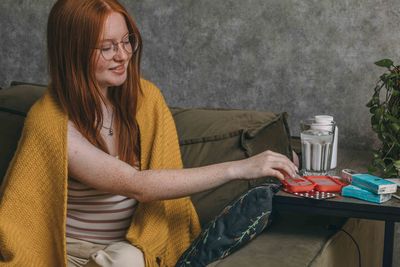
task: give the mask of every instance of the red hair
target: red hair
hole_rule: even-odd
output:
[[[50,81],[49,90],[53,96],[80,132],[94,145],[108,153],[106,145],[100,134],[103,118],[101,104],[104,100],[96,81],[94,71],[96,61],[94,48],[99,43],[105,21],[110,13],[117,12],[124,16],[129,32],[135,34],[138,45],[138,49],[133,53],[127,69],[127,79],[121,86],[109,88],[107,96],[115,109],[115,117],[116,134],[118,138],[118,151],[120,159],[132,165],[139,164],[139,155],[140,151],[138,126],[136,121],[137,101],[138,95],[141,91],[140,82],[140,61],[142,44],[140,34],[133,20],[124,7],[115,0],[58,0],[51,10],[48,21],[47,30],[48,62]]]

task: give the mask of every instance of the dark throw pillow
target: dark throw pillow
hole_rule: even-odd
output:
[[[183,254],[177,262],[176,267],[184,267],[189,266],[193,267],[200,266],[205,266],[215,261],[226,257],[236,251],[247,243],[264,230],[270,222],[270,216],[272,208],[272,201],[273,195],[278,191],[279,186],[272,184],[264,184],[253,188],[241,196],[232,203],[224,208],[222,212],[205,227],[200,234]]]

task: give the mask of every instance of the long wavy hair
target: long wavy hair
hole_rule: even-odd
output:
[[[50,78],[49,91],[83,136],[94,145],[109,154],[104,140],[100,134],[103,121],[101,102],[105,102],[95,78],[95,65],[97,60],[94,48],[100,42],[103,26],[109,14],[113,12],[118,12],[124,17],[130,34],[135,34],[138,45],[138,49],[133,53],[127,69],[127,79],[121,86],[109,88],[107,97],[115,109],[115,128],[118,139],[118,151],[120,159],[131,165],[140,164],[140,156],[139,131],[136,119],[138,93],[141,93],[140,80],[140,63],[142,43],[140,34],[133,20],[124,7],[115,0],[58,0],[51,10],[48,21],[47,32],[48,65]]]

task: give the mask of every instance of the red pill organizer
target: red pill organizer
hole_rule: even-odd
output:
[[[345,184],[337,179],[333,178],[329,176],[305,176],[304,178],[314,184],[314,190],[316,190],[322,192],[340,192],[342,188]]]
[[[336,192],[340,192],[342,187],[346,185],[346,184],[336,179],[329,176],[307,176],[301,177],[299,176],[295,178],[287,177],[281,182],[284,186],[283,190],[289,193],[306,198],[321,199],[331,198],[337,196]]]
[[[292,178],[287,176],[282,182],[283,186],[284,184],[285,191],[293,192],[305,192],[310,191],[314,189],[314,184],[308,180],[304,178],[299,176],[295,178]]]

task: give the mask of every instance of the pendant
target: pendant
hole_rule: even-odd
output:
[[[113,131],[110,127],[109,132],[109,136],[113,136]]]

